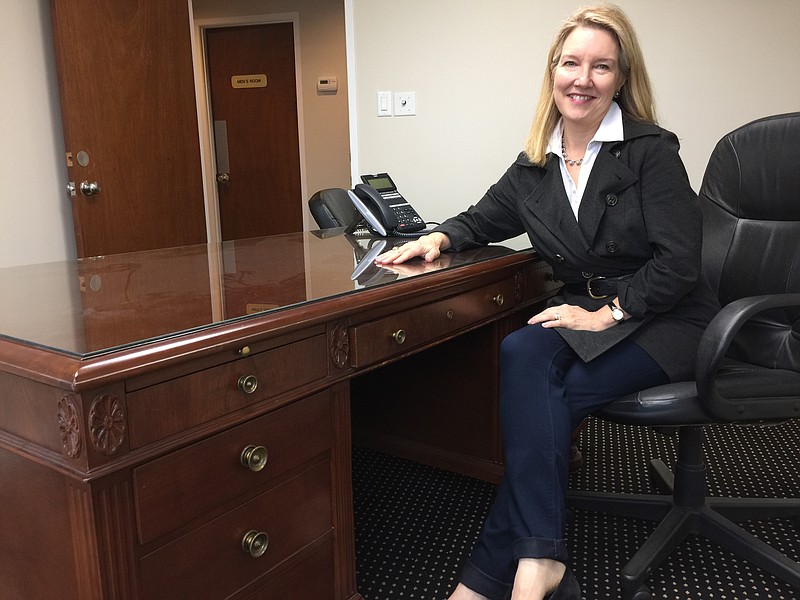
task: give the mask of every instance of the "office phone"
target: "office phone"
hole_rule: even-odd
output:
[[[368,227],[372,233],[383,236],[411,234],[417,235],[425,229],[426,224],[417,212],[398,191],[390,176],[386,172],[375,175],[365,175],[361,177],[363,183],[356,185],[348,194],[356,207],[366,221]]]

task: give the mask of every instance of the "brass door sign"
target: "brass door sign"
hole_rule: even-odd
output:
[[[267,78],[266,74],[249,74],[245,75],[235,75],[231,77],[231,84],[234,89],[251,88],[263,88],[267,87]]]

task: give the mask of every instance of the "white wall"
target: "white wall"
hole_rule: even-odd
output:
[[[359,168],[361,172],[390,171],[405,194],[427,219],[442,220],[474,201],[501,175],[520,149],[530,121],[542,74],[545,52],[560,21],[579,4],[528,0],[403,0],[353,0]],[[795,0],[674,0],[666,4],[643,0],[620,0],[638,29],[657,94],[662,123],[682,138],[684,158],[694,187],[699,187],[705,163],[716,141],[729,130],[749,120],[768,114],[800,110],[800,71],[795,62],[800,53],[800,3]],[[50,34],[48,0],[0,0],[0,82],[0,142],[0,267],[57,260],[74,256],[69,200],[64,191],[66,175]],[[417,91],[417,116],[378,119],[375,115],[375,91]]]
[[[531,121],[544,70],[547,49],[561,21],[584,2],[567,3],[542,0],[502,0],[488,3],[471,0],[353,0],[359,168],[361,172],[389,171],[404,194],[427,220],[441,220],[475,202],[511,163],[520,150]],[[796,65],[800,50],[800,3],[795,0],[674,0],[665,4],[646,0],[618,0],[637,28],[656,93],[661,124],[676,133],[682,141],[682,153],[693,187],[698,190],[707,159],[719,138],[735,127],[764,115],[800,110],[800,69]],[[416,117],[376,117],[376,91],[416,91]]]
[[[75,255],[70,201],[66,192],[67,177],[51,37],[48,0],[0,0],[0,79],[2,86],[0,97],[0,235],[0,267],[58,260]]]

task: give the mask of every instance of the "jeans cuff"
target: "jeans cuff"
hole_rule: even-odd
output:
[[[463,566],[460,578],[460,582],[471,590],[486,597],[490,600],[504,600],[509,597],[513,583],[504,582],[493,578],[476,567],[468,560]]]
[[[568,563],[569,557],[567,547],[566,540],[562,539],[534,538],[519,538],[513,542],[512,548],[514,559],[518,560],[522,558],[548,558],[557,560],[564,563]]]

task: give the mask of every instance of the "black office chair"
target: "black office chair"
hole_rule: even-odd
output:
[[[317,191],[308,201],[310,211],[320,229],[345,228],[347,233],[351,233],[361,221],[362,217],[349,197],[346,190],[338,188],[331,188]]]
[[[662,563],[676,546],[690,534],[698,533],[800,589],[800,564],[745,531],[733,522],[790,516],[797,526],[800,513],[800,498],[707,498],[703,446],[705,425],[717,423],[753,423],[777,421],[800,417],[800,186],[800,112],[769,117],[749,123],[722,138],[711,155],[700,191],[704,226],[703,269],[724,308],[706,329],[698,351],[696,380],[656,387],[619,399],[602,410],[597,417],[623,424],[678,428],[678,456],[674,476],[660,460],[649,465],[660,489],[671,491],[665,495],[620,494],[570,491],[567,496],[569,506],[658,521],[655,531],[621,570],[622,599],[645,600],[652,596],[643,584],[651,569]]]

